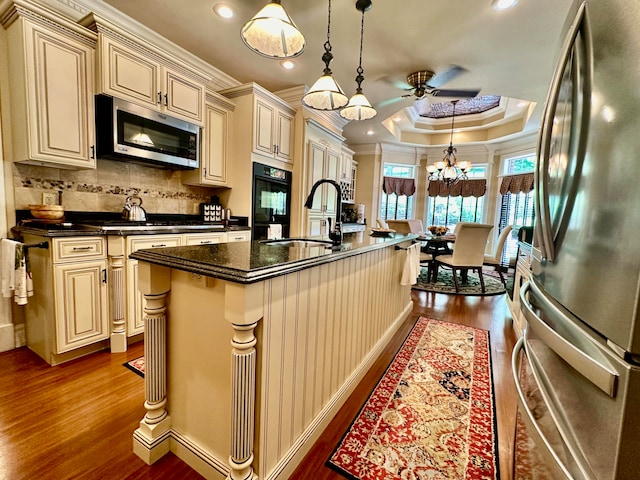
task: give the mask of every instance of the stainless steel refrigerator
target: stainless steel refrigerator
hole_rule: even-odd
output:
[[[624,0],[584,0],[573,3],[564,30],[561,52],[545,106],[543,122],[539,137],[536,179],[536,219],[531,281],[521,289],[522,310],[527,320],[526,332],[514,351],[513,370],[519,392],[519,411],[551,478],[622,479],[640,478],[640,175],[640,2]],[[522,378],[522,360],[528,362],[528,377]]]

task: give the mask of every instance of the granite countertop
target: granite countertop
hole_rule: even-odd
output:
[[[363,232],[344,235],[343,244],[337,248],[327,249],[322,246],[302,247],[293,247],[269,244],[259,241],[147,249],[139,250],[130,255],[130,258],[202,275],[246,284],[260,281],[375,250],[387,247],[416,238],[416,234],[391,234],[384,236],[371,236]]]

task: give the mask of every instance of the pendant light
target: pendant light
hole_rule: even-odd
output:
[[[298,56],[303,52],[305,45],[305,38],[282,6],[280,0],[273,0],[262,8],[253,18],[243,25],[241,32],[241,36],[245,44],[256,53],[271,58],[289,58]]]
[[[453,106],[450,143],[449,147],[443,150],[444,156],[442,161],[427,166],[426,168],[429,175],[429,180],[436,180],[443,181],[448,185],[454,184],[461,180],[467,179],[467,174],[472,166],[470,162],[466,161],[457,162],[456,154],[458,150],[452,144],[454,130],[455,108],[458,100],[451,101]]]
[[[328,0],[328,15],[327,40],[324,44],[325,51],[322,57],[325,67],[323,74],[312,86],[302,99],[302,102],[309,107],[318,110],[336,110],[346,105],[349,100],[333,77],[329,65],[333,58],[331,51],[330,36],[331,6],[331,0]]]
[[[362,65],[363,33],[364,31],[364,13],[371,8],[372,4],[371,0],[358,0],[356,3],[356,9],[362,12],[361,27],[359,65],[357,69],[356,83],[357,83],[356,93],[350,98],[347,106],[340,111],[340,115],[347,120],[366,120],[374,117],[377,113],[368,100],[362,92],[361,84],[364,80]]]

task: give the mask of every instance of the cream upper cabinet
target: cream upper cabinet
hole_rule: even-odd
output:
[[[17,15],[2,12],[3,26],[7,30],[9,95],[12,129],[13,161],[62,168],[79,169],[96,167],[94,133],[94,66],[96,34],[60,17],[60,24],[44,20],[38,13],[38,7],[34,6],[34,11],[12,7]],[[50,18],[54,15],[47,11]]]
[[[81,19],[79,23],[98,33],[98,63],[97,88],[99,92],[138,103],[175,117],[201,125],[204,121],[205,101],[205,86],[208,78],[207,74],[180,58],[176,58],[151,43],[142,43],[125,29],[97,15],[92,13]]]
[[[201,144],[200,169],[184,171],[182,175],[183,183],[192,185],[228,186],[227,161],[230,155],[231,145],[231,128],[234,105],[231,101],[212,92],[207,92],[207,102],[205,106],[204,131],[201,137],[202,145]]]
[[[329,230],[328,218],[335,222],[338,198],[336,188],[326,183],[319,186],[314,196],[312,207],[306,210],[307,218],[306,234],[314,236],[327,234]],[[308,148],[308,178],[306,191],[310,192],[313,185],[316,181],[325,178],[337,180],[339,174],[340,160],[340,154],[329,147],[309,139]]]
[[[314,141],[309,141],[309,176],[307,188],[307,192],[310,192],[313,185],[316,181],[324,178],[337,180],[340,157],[339,153],[328,147]],[[309,214],[317,214],[322,213],[331,215],[336,213],[337,201],[337,192],[335,188],[328,184],[322,184],[314,196],[313,201],[313,206],[309,210]]]
[[[274,103],[266,101],[260,98],[256,98],[255,102],[254,123],[254,140],[253,147],[255,153],[271,157],[286,162],[291,162],[293,158],[293,136],[294,116],[290,112],[280,109]]]
[[[289,164],[294,162],[293,152],[295,127],[294,125],[295,109],[278,97],[255,83],[250,83],[219,92],[226,97],[234,100],[236,107],[234,114],[234,143],[239,146],[233,154],[241,156],[245,153],[242,149],[249,148],[246,152],[254,161],[262,162],[266,159],[275,160]]]
[[[353,158],[354,152],[345,146],[343,146],[341,151],[340,174],[339,180],[347,182],[351,180],[352,176]]]
[[[202,123],[204,118],[205,90],[204,84],[182,74],[150,56],[146,56],[143,51],[136,50],[105,36],[99,36],[99,54],[100,68],[99,88],[100,92],[116,97],[130,100],[191,122]]]

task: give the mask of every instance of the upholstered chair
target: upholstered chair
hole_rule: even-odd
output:
[[[436,281],[439,267],[444,267],[451,268],[455,284],[456,292],[459,292],[459,283],[456,272],[461,270],[464,276],[468,270],[476,271],[479,277],[482,293],[485,293],[485,287],[482,269],[487,241],[489,235],[494,225],[464,222],[457,224],[456,233],[455,248],[452,255],[439,255],[433,259],[434,269],[434,281]]]
[[[498,239],[493,252],[490,254],[485,254],[484,257],[483,265],[488,266],[493,266],[498,273],[501,279],[502,283],[506,286],[506,281],[502,273],[501,260],[502,255],[505,243],[508,236],[512,230],[512,226],[507,224],[501,232]]]
[[[404,233],[402,234],[413,233],[420,233],[424,232],[422,221],[418,219],[411,219],[399,220],[387,219],[386,222],[390,228],[394,230],[398,233]]]

